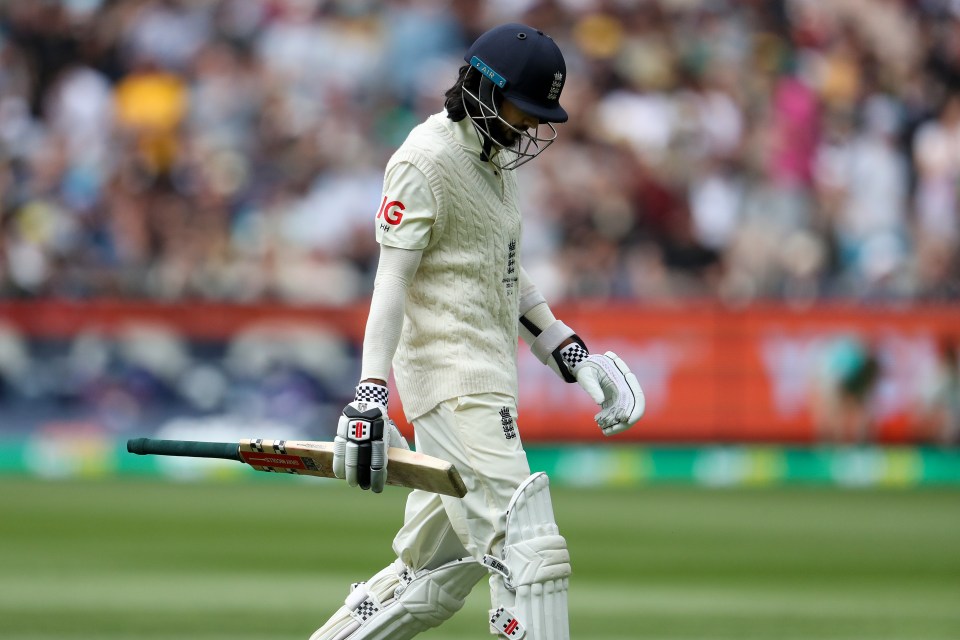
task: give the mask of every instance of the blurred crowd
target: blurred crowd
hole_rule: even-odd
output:
[[[764,298],[802,302],[829,299],[933,301],[960,300],[960,2],[954,0],[10,0],[0,3],[0,297],[103,297],[345,304],[368,297],[377,254],[373,227],[386,159],[416,123],[442,108],[442,93],[453,83],[465,49],[476,36],[497,23],[520,20],[555,37],[566,55],[569,78],[561,100],[572,116],[549,151],[519,170],[525,204],[524,263],[549,300],[713,298],[735,303]]]

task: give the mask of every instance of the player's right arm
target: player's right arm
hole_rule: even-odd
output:
[[[333,464],[335,476],[347,479],[348,484],[380,493],[385,485],[388,472],[386,450],[391,447],[410,448],[388,415],[389,397],[387,382],[393,357],[398,347],[404,320],[407,293],[419,266],[423,250],[428,244],[436,209],[435,200],[423,174],[409,163],[400,163],[389,168],[385,177],[384,192],[376,220],[378,241],[381,246],[376,277],[364,336],[361,375],[354,400],[345,407],[338,423]]]

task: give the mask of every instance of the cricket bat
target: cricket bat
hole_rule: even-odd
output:
[[[333,442],[320,441],[245,439],[230,443],[206,442],[136,438],[127,441],[127,452],[140,455],[159,455],[227,459],[245,463],[259,471],[285,473],[333,478]],[[435,457],[399,448],[388,448],[387,484],[417,489],[462,498],[467,492],[462,478],[453,464]]]

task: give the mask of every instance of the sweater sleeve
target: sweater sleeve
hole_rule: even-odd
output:
[[[391,164],[386,171],[382,198],[376,219],[376,236],[380,245],[413,250],[421,250],[427,247],[430,241],[437,215],[438,207],[428,180],[424,173],[410,162],[401,161]]]

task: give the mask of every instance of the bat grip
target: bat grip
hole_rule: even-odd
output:
[[[139,455],[160,455],[226,459],[243,462],[239,452],[239,443],[200,442],[177,440],[164,440],[145,438],[128,439],[127,446],[127,452]]]

